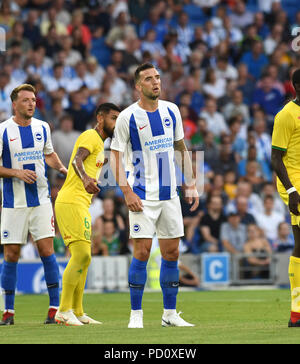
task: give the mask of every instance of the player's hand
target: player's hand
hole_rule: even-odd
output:
[[[128,192],[124,194],[125,201],[127,206],[130,211],[135,212],[139,212],[143,211],[143,205],[141,200],[137,194],[136,194],[131,190],[128,191]]]
[[[199,195],[195,184],[194,184],[190,186],[186,185],[185,184],[183,190],[184,192],[184,196],[188,204],[193,205],[190,207],[190,211],[194,211],[198,208],[199,204]]]
[[[83,181],[84,187],[87,192],[91,194],[99,193],[100,191],[100,190],[97,186],[97,180],[86,175],[85,177],[84,175]]]
[[[61,173],[65,175],[66,176],[68,172],[67,168],[65,168],[64,166],[60,168],[59,171]]]
[[[17,170],[16,173],[16,177],[20,179],[29,184],[33,184],[37,180],[37,176],[35,172],[31,170],[25,169],[23,170]]]
[[[291,213],[297,216],[300,215],[298,208],[300,201],[300,197],[297,191],[293,191],[289,196],[289,204],[288,206]]]

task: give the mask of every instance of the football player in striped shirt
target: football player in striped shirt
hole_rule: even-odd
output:
[[[44,268],[45,278],[48,290],[50,301],[48,313],[45,323],[55,323],[54,317],[59,305],[59,272],[53,247],[54,225],[54,219],[50,193],[50,189],[47,177],[47,165],[66,175],[67,171],[54,150],[52,145],[49,125],[45,122],[33,117],[36,105],[35,87],[28,84],[23,84],[12,91],[11,97],[14,114],[8,119],[0,124],[0,155],[1,159],[0,174],[2,181],[1,243],[4,247],[4,258],[1,275],[1,286],[4,293],[5,309],[0,325],[14,325],[14,304],[17,279],[17,264],[19,259],[22,244],[26,244],[28,233],[30,233],[37,246]]]
[[[156,234],[159,241],[162,258],[161,260],[160,283],[163,295],[164,309],[162,319],[162,326],[195,326],[183,320],[176,311],[176,305],[179,281],[178,260],[180,238],[184,235],[182,214],[180,202],[177,192],[177,188],[174,159],[177,150],[185,163],[183,170],[186,184],[186,190],[189,194],[188,200],[191,205],[191,210],[195,210],[200,202],[194,181],[190,159],[184,157],[186,150],[181,116],[178,107],[173,103],[159,99],[161,87],[160,74],[152,64],[147,63],[138,67],[135,73],[135,86],[141,98],[120,113],[117,120],[111,146],[112,153],[111,160],[113,172],[118,183],[124,195],[129,211],[130,235],[133,240],[133,257],[129,271],[129,282],[131,301],[131,313],[128,328],[143,328],[142,298],[147,276],[146,268],[152,244],[152,238]],[[124,154],[125,170],[121,161]]]

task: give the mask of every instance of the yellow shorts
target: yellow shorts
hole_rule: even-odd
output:
[[[63,203],[55,202],[55,215],[58,226],[59,229],[65,244],[67,247],[71,242],[78,241],[84,241],[91,242],[91,216],[88,208],[80,205]]]
[[[277,179],[277,190],[280,196],[284,203],[288,206],[289,198],[287,193],[281,182]],[[289,177],[292,184],[296,189],[299,194],[300,194],[300,176],[296,176],[299,178],[294,178],[290,176]],[[291,220],[291,225],[298,225],[300,228],[300,216],[297,216],[291,213],[290,212]],[[298,210],[300,211],[300,206],[299,204]]]

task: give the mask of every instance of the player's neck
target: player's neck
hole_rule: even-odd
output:
[[[158,106],[158,98],[154,100],[153,100],[146,98],[142,98],[142,96],[138,102],[138,105],[143,109],[147,111],[148,111],[152,112],[157,110]]]
[[[13,117],[14,123],[15,121],[18,125],[23,126],[27,126],[31,124],[31,118],[29,119],[25,118],[20,115],[14,115]]]

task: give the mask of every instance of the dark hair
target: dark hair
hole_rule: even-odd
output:
[[[102,103],[104,104],[100,104],[96,109],[95,114],[97,115],[101,113],[107,114],[112,110],[116,111],[121,112],[120,108],[116,105],[112,103]]]
[[[147,62],[148,63],[144,63],[137,67],[137,68],[134,74],[134,82],[137,83],[139,79],[140,75],[140,71],[141,72],[148,69],[154,68],[156,67],[152,64]]]
[[[294,71],[292,77],[292,83],[295,87],[296,84],[300,84],[300,69],[298,69]]]

